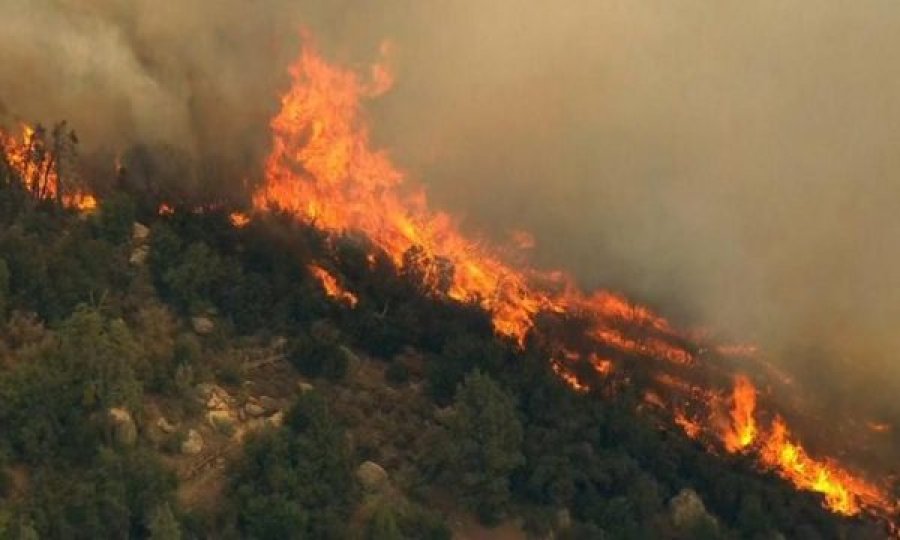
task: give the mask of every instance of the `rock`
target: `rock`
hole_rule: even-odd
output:
[[[309,383],[304,381],[300,381],[297,386],[301,394],[315,390],[313,385]]]
[[[248,402],[244,407],[246,414],[252,417],[258,417],[264,415],[266,411],[261,405],[252,402]]]
[[[207,317],[201,316],[191,318],[192,325],[194,332],[200,335],[207,335],[213,332],[215,328],[215,325],[213,321]]]
[[[284,411],[280,411],[265,419],[266,424],[272,427],[281,427],[284,422]]]
[[[436,408],[434,415],[436,421],[441,424],[446,424],[455,414],[455,409],[451,406],[440,408]]]
[[[715,518],[708,513],[702,500],[696,492],[688,488],[683,489],[669,501],[670,512],[673,524],[680,529],[690,528],[701,521],[708,520],[714,523],[716,522]]]
[[[209,383],[200,383],[195,386],[198,395],[205,400],[210,396],[217,387],[215,384]]]
[[[119,407],[109,409],[108,414],[112,422],[114,440],[122,446],[131,446],[136,442],[137,436],[137,429],[132,416],[128,410]]]
[[[207,413],[207,420],[211,427],[224,434],[229,436],[233,434],[235,430],[235,425],[236,421],[231,412],[224,410],[215,410]]]
[[[133,226],[132,239],[134,243],[139,244],[143,244],[149,238],[150,234],[150,229],[146,226],[138,222],[134,222]]]
[[[260,396],[258,400],[261,407],[268,413],[272,413],[276,412],[282,408],[280,402],[274,398],[267,396]]]
[[[186,437],[181,446],[181,453],[188,455],[197,455],[203,450],[204,442],[202,436],[194,429],[190,429],[188,432]]]
[[[176,428],[164,417],[159,417],[156,423],[156,426],[161,432],[169,434],[174,432]]]
[[[146,246],[141,246],[134,249],[131,254],[129,258],[129,263],[134,266],[141,266],[145,264],[149,255],[149,248]]]
[[[372,491],[380,491],[388,481],[388,474],[381,466],[374,462],[370,461],[366,461],[359,466],[356,472],[356,476],[361,485],[367,490]]]
[[[245,430],[249,432],[254,432],[259,431],[265,428],[267,424],[267,419],[259,418],[250,418],[245,424]]]

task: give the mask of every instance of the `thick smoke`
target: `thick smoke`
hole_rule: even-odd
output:
[[[704,324],[740,339],[759,342],[770,355],[836,406],[867,404],[881,417],[900,420],[900,408],[881,396],[900,390],[900,365],[892,360],[900,345],[900,256],[895,246],[900,230],[900,5],[892,0],[792,2],[621,1],[525,2],[510,0],[447,2],[390,1],[313,3],[282,0],[7,0],[0,8],[0,102],[8,117],[49,121],[66,118],[79,130],[86,147],[119,150],[137,142],[172,145],[237,175],[252,174],[265,153],[267,120],[278,107],[277,94],[286,81],[284,69],[299,46],[298,29],[305,26],[330,58],[365,66],[384,37],[393,42],[396,89],[370,106],[377,141],[428,187],[436,205],[466,215],[465,227],[488,231],[501,242],[512,228],[533,230],[539,244],[532,256],[539,265],[573,269],[585,285],[623,289],[688,324]]]
[[[100,151],[122,153],[134,144],[173,148],[193,158],[194,165],[218,162],[219,167],[238,174],[251,170],[265,153],[267,120],[277,109],[277,90],[284,82],[285,67],[298,48],[299,11],[289,1],[250,2],[238,0],[167,1],[143,0],[9,0],[0,5],[0,50],[4,51],[0,71],[0,111],[7,128],[17,120],[50,123],[65,119],[78,131],[85,153]]]

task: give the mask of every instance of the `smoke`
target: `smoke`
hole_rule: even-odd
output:
[[[15,120],[50,123],[65,119],[78,130],[85,152],[121,152],[136,143],[176,147],[199,161],[225,161],[229,171],[249,171],[265,152],[267,120],[277,109],[277,89],[284,79],[284,68],[297,50],[299,13],[292,2],[275,0],[263,3],[234,0],[209,0],[185,2],[142,0],[9,0],[0,7],[0,48],[5,54],[0,68],[0,111],[7,126]]]
[[[502,239],[514,228],[534,231],[538,245],[533,258],[542,266],[572,268],[585,285],[622,289],[689,325],[706,325],[731,338],[759,343],[769,358],[797,374],[796,379],[836,412],[852,408],[900,422],[900,408],[892,398],[900,388],[900,365],[893,359],[900,346],[900,256],[894,246],[900,232],[900,70],[900,6],[894,2],[825,2],[566,2],[564,6],[512,1],[408,4],[392,13],[383,27],[396,44],[397,87],[373,107],[377,139],[417,178],[427,183],[437,205],[466,213],[466,225]]]
[[[380,40],[391,39],[397,87],[370,106],[376,139],[418,180],[426,183],[435,205],[466,216],[464,226],[503,241],[513,228],[533,231],[538,242],[532,257],[537,265],[572,269],[584,285],[622,289],[689,325],[705,324],[739,340],[758,341],[774,362],[786,366],[838,408],[853,403],[900,422],[900,407],[878,396],[900,391],[900,365],[892,360],[900,345],[900,254],[894,245],[900,236],[900,70],[900,5],[893,1],[735,2],[598,0],[551,3],[507,0],[447,2],[383,1],[377,3],[226,0],[7,0],[0,9],[0,112],[30,120],[68,119],[78,130],[86,148],[120,151],[136,143],[169,144],[239,175],[252,174],[266,152],[268,120],[278,108],[277,95],[287,82],[285,68],[299,47],[298,28],[306,27],[329,57],[363,67],[376,56]]]

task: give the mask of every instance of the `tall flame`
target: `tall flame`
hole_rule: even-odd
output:
[[[400,267],[416,265],[423,284],[458,301],[475,302],[490,313],[496,332],[523,345],[540,311],[577,315],[589,321],[588,337],[603,356],[615,351],[621,356],[660,362],[679,373],[700,363],[700,348],[651,310],[608,291],[582,292],[565,273],[514,268],[481,242],[465,237],[448,214],[431,210],[422,188],[409,186],[384,151],[373,150],[361,102],[389,89],[391,77],[383,65],[372,68],[373,81],[361,80],[355,72],[328,64],[308,45],[289,71],[294,83],[281,99],[281,109],[271,122],[273,146],[265,165],[265,182],[252,197],[256,209],[280,208],[327,231],[362,231]],[[754,451],[764,466],[775,468],[799,488],[824,493],[828,507],[847,514],[857,513],[862,505],[886,509],[891,505],[882,492],[832,464],[813,460],[792,437],[781,419],[768,430],[760,429],[755,415],[757,391],[747,377],[737,377],[729,425],[722,440],[728,451]],[[577,374],[574,363],[583,358],[601,376],[613,372],[613,364],[596,354],[569,351],[550,361],[551,368],[575,390],[590,390]],[[692,409],[712,406],[716,393],[662,371],[655,380],[692,404]],[[712,421],[705,422],[670,403],[676,421],[693,437],[723,436]],[[327,291],[340,291],[336,280],[323,269],[311,268]],[[716,353],[723,356],[733,352],[724,348]],[[651,393],[654,403],[662,402],[658,395]],[[740,354],[753,354],[741,348]]]
[[[754,441],[757,435],[757,428],[754,413],[756,406],[756,389],[745,375],[737,375],[735,379],[735,385],[733,395],[733,405],[730,412],[731,422],[730,429],[726,430],[723,437],[726,449],[730,452],[734,452],[744,449]]]

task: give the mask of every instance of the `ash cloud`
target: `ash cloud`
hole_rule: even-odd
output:
[[[328,57],[349,65],[367,66],[385,37],[392,41],[397,87],[369,105],[375,140],[428,188],[434,205],[466,216],[466,226],[502,241],[513,228],[534,231],[537,243],[533,256],[538,266],[571,268],[586,287],[603,286],[626,291],[688,325],[705,324],[741,340],[755,341],[836,409],[850,403],[900,423],[900,407],[887,397],[900,390],[900,365],[893,359],[900,346],[900,256],[895,246],[900,232],[900,5],[893,1],[743,2],[580,0],[561,3],[497,1],[421,2],[406,0],[313,2],[245,0],[7,0],[0,16],[0,102],[8,115],[48,122],[66,117],[79,131],[86,147],[119,149],[135,143],[166,143],[241,175],[258,167],[268,142],[267,121],[278,108],[277,94],[287,82],[285,69],[299,47],[298,28],[307,27]]]

